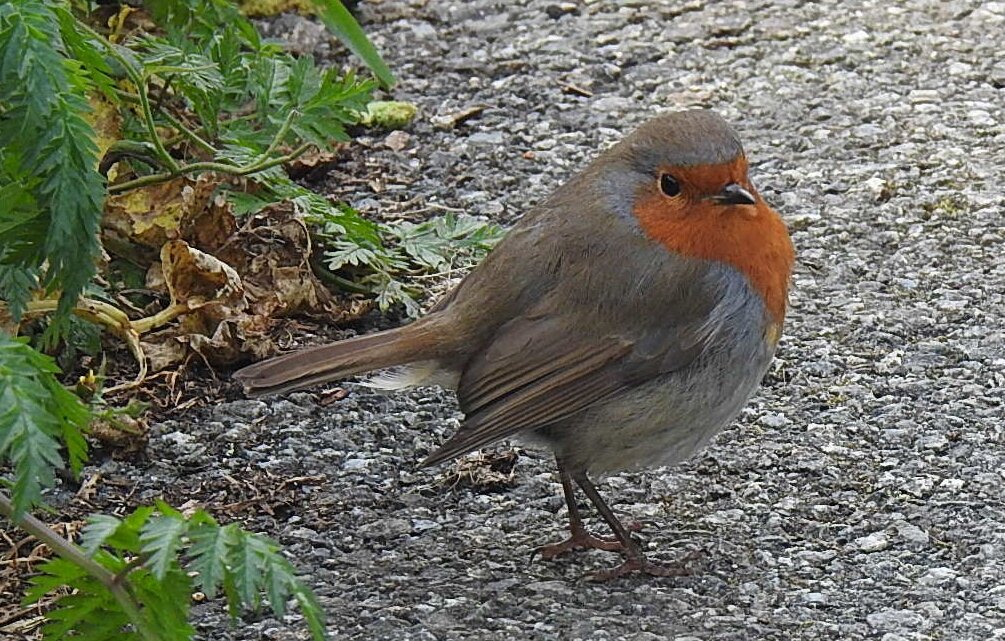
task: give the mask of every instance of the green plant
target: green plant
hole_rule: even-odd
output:
[[[319,16],[330,31],[338,36],[343,43],[366,63],[385,87],[393,86],[396,80],[391,72],[350,13],[339,0],[315,0]]]
[[[65,389],[56,378],[59,369],[51,358],[32,349],[24,339],[11,339],[0,333],[0,439],[0,460],[7,459],[13,464],[15,473],[12,498],[12,515],[21,516],[29,508],[40,503],[42,489],[49,487],[54,483],[54,470],[64,467],[59,445],[65,444],[72,471],[76,474],[88,457],[83,433],[89,419],[89,412],[76,396]]]
[[[103,515],[92,516],[83,530],[81,547],[67,542],[31,516],[19,520],[19,525],[49,545],[60,556],[42,564],[24,601],[34,604],[57,588],[68,587],[75,592],[58,600],[56,607],[49,611],[43,633],[46,639],[60,639],[72,632],[73,639],[142,639],[148,641],[168,641],[190,639],[194,631],[188,620],[189,606],[195,587],[210,599],[222,591],[235,618],[242,606],[258,609],[264,592],[276,617],[284,616],[288,599],[295,598],[315,640],[324,638],[324,615],[315,597],[295,575],[293,567],[267,538],[246,532],[234,525],[221,526],[202,509],[187,517],[159,501],[155,507],[140,507],[124,519]],[[4,499],[0,496],[0,512],[4,512]]]
[[[0,5],[0,116],[0,297],[6,300],[15,318],[22,313],[33,290],[39,286],[49,292],[61,291],[59,305],[46,340],[50,345],[66,327],[66,321],[77,299],[96,271],[95,262],[100,251],[97,232],[105,189],[104,179],[97,171],[97,151],[93,129],[87,119],[87,93],[96,86],[110,92],[109,68],[92,44],[80,36],[75,27],[76,22],[65,6],[34,0],[18,0]]]
[[[191,594],[195,585],[210,598],[222,588],[234,618],[242,607],[258,608],[264,592],[276,617],[283,616],[289,597],[294,597],[315,639],[324,639],[324,616],[312,592],[295,576],[294,569],[270,540],[232,525],[221,526],[202,509],[187,517],[159,501],[155,507],[141,507],[124,520],[105,515],[93,515],[83,533],[82,547],[69,542],[26,511],[41,503],[41,491],[54,484],[54,470],[64,467],[59,447],[64,446],[74,475],[88,458],[84,434],[90,415],[88,407],[59,384],[54,360],[30,348],[24,339],[11,339],[0,334],[0,433],[0,458],[8,459],[15,467],[11,498],[0,492],[0,513],[44,543],[60,557],[42,564],[25,601],[32,604],[63,585],[73,590],[46,613],[45,639],[61,639],[72,632],[75,639],[142,639],[146,641],[190,640],[193,631],[187,620]]]
[[[467,216],[451,214],[420,223],[402,222],[392,227],[382,228],[374,225],[356,236],[366,238],[365,242],[350,243],[342,240],[345,221],[324,211],[319,211],[314,214],[319,236],[325,246],[324,259],[327,269],[333,272],[349,266],[366,266],[369,271],[352,282],[339,282],[341,286],[376,295],[379,306],[385,310],[393,303],[403,303],[408,314],[416,317],[421,309],[414,297],[417,289],[396,278],[397,274],[430,274],[441,276],[453,269],[462,269],[475,263],[501,239],[503,232],[498,226]],[[339,212],[353,214],[352,210],[344,206]]]
[[[309,149],[347,138],[346,127],[358,121],[375,84],[349,73],[319,70],[309,58],[296,59],[261,39],[251,24],[224,0],[152,0],[143,5],[158,26],[152,33],[98,32],[81,9],[91,4],[49,0],[10,0],[0,3],[0,302],[0,309],[18,321],[26,312],[50,314],[42,344],[52,348],[60,338],[82,336],[93,343],[93,335],[71,319],[71,312],[119,329],[136,348],[138,329],[110,303],[80,298],[93,284],[102,250],[98,234],[105,198],[207,171],[237,178],[260,173],[293,188],[281,167]],[[87,458],[86,429],[93,412],[60,384],[54,360],[0,331],[0,461],[11,463],[13,477],[0,479],[11,493],[0,492],[0,513],[45,543],[61,558],[45,563],[27,599],[33,602],[60,585],[74,589],[47,613],[46,639],[190,639],[187,617],[192,578],[210,597],[222,586],[233,615],[243,606],[259,607],[263,591],[278,616],[295,597],[315,639],[323,637],[323,617],[317,603],[272,542],[231,525],[220,526],[204,511],[185,517],[164,504],[139,509],[126,519],[93,516],[85,534],[83,549],[62,538],[28,512],[42,504],[42,490],[53,485],[65,452],[75,476]],[[339,25],[386,85],[394,81],[373,49],[361,46],[361,31],[336,0],[328,0],[329,21]],[[114,127],[96,128],[103,108],[120,119]],[[143,328],[175,317],[175,310],[143,320]]]
[[[444,272],[476,259],[500,236],[497,228],[465,218],[449,217],[423,224],[381,225],[294,183],[285,166],[310,149],[347,139],[347,128],[361,119],[376,83],[347,72],[319,69],[310,58],[296,58],[263,39],[227,0],[150,0],[142,6],[155,27],[142,31],[126,24],[130,9],[122,10],[108,32],[85,12],[92,4],[65,0],[5,0],[0,9],[0,317],[49,316],[42,344],[48,348],[78,337],[94,346],[94,335],[71,318],[71,314],[114,330],[139,357],[141,381],[146,371],[138,336],[194,309],[179,302],[139,319],[130,318],[94,280],[104,251],[98,234],[106,202],[198,175],[213,175],[212,185],[241,212],[250,213],[277,201],[290,201],[311,227],[322,248],[325,275],[350,290],[375,294],[382,308],[401,302],[413,314],[418,308],[406,279],[433,271]],[[0,513],[48,545],[60,557],[43,565],[27,598],[35,602],[60,585],[74,589],[48,612],[44,638],[173,640],[191,638],[187,598],[196,585],[211,597],[221,586],[233,615],[243,606],[259,607],[263,591],[277,616],[295,598],[315,638],[324,636],[319,605],[272,542],[231,525],[220,526],[204,511],[186,517],[163,503],[138,509],[126,519],[92,516],[80,547],[61,537],[30,514],[65,463],[61,447],[75,476],[87,459],[86,427],[93,418],[117,415],[97,394],[90,407],[60,385],[56,361],[0,331],[0,461],[11,463],[10,496],[0,491]],[[395,80],[339,1],[318,0],[321,17],[373,70],[387,87]]]
[[[253,26],[229,3],[218,0],[155,0],[145,4],[161,32],[127,36],[98,33],[64,3],[51,0],[14,0],[0,5],[0,267],[0,296],[17,319],[37,287],[60,298],[45,338],[49,346],[67,330],[66,321],[78,297],[93,279],[101,249],[97,234],[105,194],[118,194],[204,171],[244,177],[272,169],[284,177],[281,166],[312,148],[347,139],[346,130],[364,111],[375,83],[333,70],[321,71],[310,58],[294,58],[274,44],[262,42]],[[354,22],[338,1],[319,2],[327,23],[352,36],[355,46],[388,84],[394,80]],[[124,119],[119,130],[99,132],[114,139],[100,157],[89,99],[99,95]],[[127,163],[134,177],[107,183],[104,175],[117,163]]]

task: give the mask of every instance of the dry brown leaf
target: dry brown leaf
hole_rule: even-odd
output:
[[[165,294],[168,292],[167,284],[165,280],[161,263],[159,261],[151,264],[146,273],[145,278],[145,287],[150,290],[158,293]]]
[[[203,251],[214,252],[224,246],[229,239],[238,230],[231,203],[221,194],[216,194],[205,206],[201,211],[193,212],[183,218],[179,226],[180,238]]]
[[[98,148],[98,156],[102,157],[114,143],[122,139],[121,128],[122,120],[119,110],[100,94],[95,92],[89,95],[88,101],[91,108],[90,112],[86,117],[91,124],[95,132],[95,142]],[[108,180],[114,180],[115,174],[109,173]]]
[[[339,153],[348,146],[343,143],[339,143],[325,150],[318,150],[310,151],[296,158],[286,165],[288,174],[295,180],[299,180],[321,175],[330,170],[336,163],[339,157]]]
[[[183,230],[210,230],[214,225],[223,227],[222,232],[235,227],[228,207],[209,207],[214,193],[222,182],[216,174],[204,173],[195,178],[181,177],[166,182],[130,190],[121,194],[110,196],[106,201],[102,227],[103,235],[111,237],[121,243],[137,244],[157,250],[168,240],[184,238]],[[230,223],[221,223],[221,219],[229,215],[231,219]],[[199,222],[205,215],[210,217],[205,223]]]
[[[224,321],[217,325],[211,336],[194,333],[179,338],[184,341],[210,365],[230,364],[239,360],[242,355],[241,342],[231,321]]]
[[[238,309],[243,309],[247,306],[244,297],[244,287],[240,277],[234,268],[212,255],[190,246],[186,241],[174,240],[164,244],[161,249],[161,268],[173,304],[184,304],[193,310],[212,305],[224,305]],[[226,318],[231,314],[224,314],[219,318]]]
[[[120,451],[133,452],[141,450],[146,444],[147,440],[148,426],[145,420],[141,418],[137,419],[126,415],[119,415],[108,419],[102,418],[92,421],[88,430],[89,435],[101,443],[115,448]]]
[[[185,345],[176,337],[177,329],[173,328],[148,336],[147,340],[141,341],[141,345],[147,358],[148,366],[151,372],[157,372],[182,363],[187,356],[188,352]]]
[[[182,311],[175,324],[159,332],[144,334],[142,344],[151,370],[156,372],[181,365],[195,354],[209,366],[227,365],[252,358],[263,358],[279,351],[269,333],[277,318],[298,314],[315,315],[336,322],[365,313],[369,305],[350,300],[339,306],[309,266],[313,249],[309,230],[291,202],[279,203],[236,221],[228,201],[211,193],[218,183],[178,180],[158,190],[145,190],[131,200],[123,197],[114,204],[113,228],[135,236],[129,238],[133,243],[151,243],[162,238],[159,261],[153,260],[146,273],[146,285],[150,290],[169,293],[172,308]],[[163,199],[159,210],[153,201]]]
[[[309,231],[290,203],[280,203],[268,207],[246,219],[244,225],[217,254],[220,258],[236,268],[242,275],[250,304],[251,313],[271,317],[277,317],[300,313],[339,315],[329,292],[313,273],[309,262],[312,250]]]

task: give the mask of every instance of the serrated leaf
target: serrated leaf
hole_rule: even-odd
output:
[[[376,259],[377,255],[373,249],[344,241],[337,241],[333,250],[326,251],[324,255],[329,269],[333,270],[337,270],[347,265],[352,265],[356,266],[372,264]]]
[[[257,566],[260,583],[256,589],[266,592],[273,612],[277,618],[281,618],[285,612],[286,601],[291,595],[293,586],[297,583],[293,567],[280,553],[277,545],[262,535],[249,534],[246,538],[246,545]]]
[[[87,518],[87,523],[82,530],[80,544],[82,548],[89,556],[93,556],[97,551],[107,540],[113,536],[122,524],[121,520],[111,515],[101,514],[93,514]]]
[[[191,569],[198,572],[198,584],[203,592],[211,598],[215,596],[220,585],[227,571],[226,564],[230,548],[237,544],[236,527],[232,524],[223,527],[207,523],[196,526],[188,533],[192,543],[188,552],[191,558]]]
[[[187,520],[183,513],[173,507],[162,499],[159,498],[154,500],[154,505],[157,511],[166,516],[182,520]]]
[[[117,551],[140,555],[141,549],[140,532],[153,512],[153,508],[148,506],[140,506],[132,513],[123,519],[119,519],[113,516],[98,514],[90,516],[83,530],[81,542],[82,548],[90,555],[94,556],[102,546],[107,546]]]
[[[118,103],[119,99],[111,75],[113,73],[102,52],[98,50],[93,41],[81,34],[78,29],[78,25],[71,12],[64,7],[56,6],[52,8],[59,20],[60,33],[70,55],[74,59],[82,63],[81,69],[108,100],[113,103]]]
[[[44,336],[50,346],[66,327],[66,321],[77,299],[96,271],[96,260],[100,252],[97,236],[105,181],[97,171],[97,149],[94,143],[94,131],[83,115],[90,111],[85,97],[92,85],[81,63],[63,56],[66,47],[60,34],[58,17],[46,3],[30,0],[4,4],[0,17],[0,102],[5,107],[0,118],[0,147],[14,147],[13,154],[20,156],[22,166],[32,168],[34,179],[30,187],[39,212],[30,227],[17,227],[34,239],[37,225],[44,229],[44,240],[31,254],[22,256],[22,268],[45,267],[42,284],[51,291],[61,290],[59,307]],[[11,230],[6,230],[4,246],[24,239],[10,238]]]
[[[175,566],[169,569],[161,579],[156,578],[152,572],[144,568],[130,574],[129,581],[140,602],[144,604],[143,615],[150,629],[156,630],[159,637],[165,641],[190,641],[194,630],[188,620],[191,599],[192,585],[187,574]]]
[[[279,618],[285,615],[287,601],[294,595],[300,604],[313,636],[317,639],[324,639],[324,615],[313,593],[297,579],[293,565],[282,555],[277,545],[268,538],[250,533],[246,538],[246,544],[259,565],[261,580],[265,583],[258,589],[265,589],[274,615]]]
[[[285,615],[286,609],[286,601],[290,594],[290,581],[292,574],[289,577],[284,571],[279,571],[271,564],[267,564],[265,591],[271,605],[273,613],[276,617],[281,619]]]
[[[261,582],[261,568],[254,548],[250,541],[251,535],[240,530],[235,530],[235,541],[228,551],[227,566],[231,569],[227,574],[232,579],[235,591],[241,603],[257,609],[259,602],[259,594]]]
[[[31,586],[25,597],[24,604],[35,603],[65,585],[76,592],[60,597],[45,615],[48,622],[43,629],[43,638],[48,639],[61,639],[73,632],[73,639],[99,640],[112,639],[134,639],[134,635],[123,628],[130,622],[112,594],[99,581],[87,574],[84,569],[65,559],[57,558],[38,566],[39,573],[30,579]]]
[[[291,595],[292,587],[296,582],[293,566],[280,554],[278,546],[264,537],[257,535],[252,535],[249,540],[249,544],[255,551],[261,565],[264,579],[264,587],[274,614],[278,617],[282,617],[285,612],[286,601]]]
[[[79,627],[71,638],[75,641],[129,641],[141,639],[140,635],[125,627],[131,622],[124,613],[113,610],[103,610],[100,616],[87,621],[85,625]]]
[[[381,310],[386,311],[393,304],[402,304],[409,315],[416,318],[421,312],[421,308],[410,292],[408,292],[403,283],[393,279],[388,279],[375,288],[376,297],[376,301]]]
[[[325,623],[326,618],[323,610],[317,598],[313,592],[298,584],[295,593],[296,599],[313,638],[316,641],[322,641],[327,638]]]
[[[31,167],[35,179],[30,186],[39,214],[37,220],[46,227],[44,242],[32,256],[33,264],[22,264],[24,268],[46,266],[42,284],[51,289],[61,289],[59,305],[45,334],[46,345],[51,345],[65,328],[66,320],[78,295],[94,273],[98,254],[97,231],[105,191],[104,178],[96,172],[97,157],[93,130],[82,116],[89,111],[85,95],[91,86],[89,77],[78,62],[63,56],[65,45],[60,35],[58,17],[46,3],[28,0],[14,4],[8,3],[0,15],[0,101],[5,106],[0,121],[0,147],[14,149],[0,153],[20,156],[23,167]],[[4,243],[24,241],[6,233]]]
[[[240,606],[242,601],[241,596],[237,587],[235,577],[232,572],[225,572],[223,582],[223,591],[226,596],[228,613],[232,620],[236,620],[240,613]]]
[[[44,405],[44,398],[32,397],[38,390],[29,389],[27,385],[20,385],[18,390],[23,396],[17,396],[12,386],[0,379],[0,407],[7,407],[0,414],[0,454],[5,453],[14,464],[15,478],[12,497],[15,518],[21,515],[31,506],[40,502],[42,488],[51,486],[54,482],[54,470],[63,466],[59,451],[59,443],[51,434],[58,429],[58,424]]]
[[[100,589],[92,591],[81,591],[78,587],[78,592],[61,597],[57,602],[57,606],[45,614],[49,622],[45,627],[45,633],[48,638],[59,639],[72,630],[79,631],[89,622],[103,619],[104,610],[117,609],[113,599],[109,598],[107,591]]]
[[[144,524],[140,534],[141,552],[148,557],[147,564],[156,579],[163,580],[170,569],[177,567],[177,559],[178,551],[181,545],[181,539],[187,529],[187,522],[182,518],[165,515],[153,517]]]
[[[28,604],[36,603],[51,592],[63,586],[75,584],[77,580],[86,575],[86,571],[81,567],[67,560],[56,557],[37,567],[38,573],[29,579],[30,587],[24,596],[23,603]]]
[[[140,506],[124,518],[116,531],[106,539],[105,543],[116,550],[133,554],[140,554],[142,547],[140,535],[143,528],[154,513],[154,508],[150,506]]]
[[[0,263],[0,299],[7,301],[7,307],[12,318],[16,322],[20,321],[32,292],[37,286],[38,281],[39,269],[34,267],[27,267]]]
[[[184,50],[156,37],[146,35],[136,41],[136,49],[139,53],[139,61],[148,75],[173,75],[178,74],[184,76],[183,82],[195,89],[205,92],[217,91],[225,82],[216,63],[204,55],[194,52]]]

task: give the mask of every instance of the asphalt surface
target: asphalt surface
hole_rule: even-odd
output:
[[[698,457],[676,467],[610,477],[600,487],[620,515],[642,522],[641,539],[656,560],[699,554],[690,577],[659,579],[636,577],[597,585],[581,577],[617,561],[610,553],[584,552],[556,561],[529,560],[535,545],[564,536],[565,510],[547,453],[525,450],[496,447],[497,470],[477,462],[423,471],[416,463],[455,429],[460,418],[451,395],[433,388],[386,396],[346,383],[346,398],[321,407],[315,394],[229,402],[155,425],[145,459],[101,462],[104,477],[130,479],[139,487],[133,500],[193,498],[279,540],[320,595],[335,639],[904,640],[1005,638],[1005,278],[1002,167],[1005,162],[1004,2],[864,2],[526,2],[364,2],[365,27],[401,80],[392,97],[417,102],[421,114],[406,134],[363,136],[361,150],[329,180],[329,188],[375,217],[429,216],[454,208],[509,224],[603,148],[658,111],[696,106],[714,108],[733,124],[745,142],[756,185],[789,223],[799,256],[785,335],[764,386],[736,423]],[[202,639],[302,639],[307,633],[295,612],[284,622],[253,616],[230,629],[220,602],[196,609]],[[275,32],[311,49],[318,34],[300,17],[275,22]],[[451,127],[451,116],[477,105],[485,110]],[[379,186],[342,180],[350,176],[380,176]]]

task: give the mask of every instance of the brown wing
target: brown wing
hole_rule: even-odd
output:
[[[475,357],[463,371],[458,389],[458,398],[467,418],[457,433],[423,463],[431,465],[524,430],[544,426],[564,419],[607,397],[658,375],[686,367],[703,349],[701,322],[679,327],[667,327],[630,337],[621,332],[582,334],[581,325],[564,316],[542,315],[519,317],[501,327],[484,354]]]

